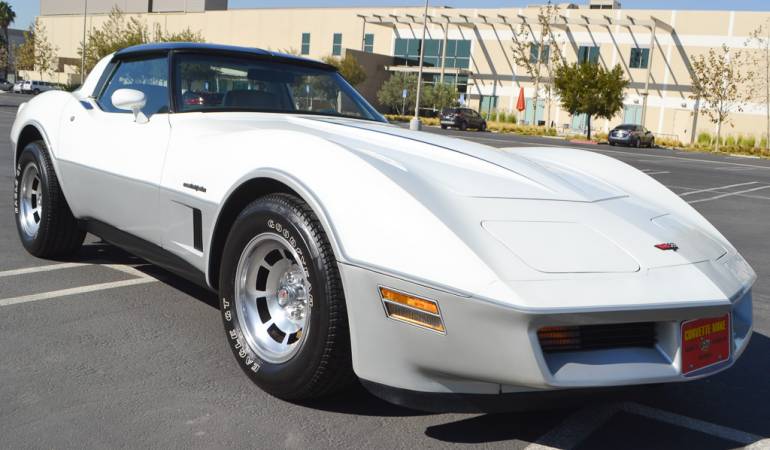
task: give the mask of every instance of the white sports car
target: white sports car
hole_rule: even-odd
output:
[[[38,257],[65,257],[79,250],[86,231],[218,292],[226,336],[240,366],[263,390],[284,399],[305,399],[336,392],[358,378],[375,394],[397,403],[431,409],[440,404],[428,399],[451,400],[466,406],[516,393],[685,381],[711,375],[732,365],[745,349],[752,331],[752,286],[757,276],[733,246],[693,208],[649,176],[619,161],[595,153],[565,148],[498,149],[389,125],[332,67],[313,61],[254,49],[198,44],[157,44],[126,48],[100,61],[78,92],[46,92],[20,107],[11,134],[16,163],[15,210],[19,234],[26,249]]]

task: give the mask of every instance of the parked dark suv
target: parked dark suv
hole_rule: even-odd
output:
[[[449,108],[443,110],[441,114],[440,123],[442,129],[446,129],[450,127],[458,128],[463,131],[469,128],[474,128],[480,131],[485,131],[487,126],[485,119],[477,112],[468,108]]]
[[[609,143],[613,146],[619,144],[629,146],[639,147],[646,146],[652,148],[655,144],[655,140],[653,134],[643,126],[632,124],[622,124],[610,131],[608,138]]]

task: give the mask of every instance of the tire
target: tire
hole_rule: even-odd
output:
[[[654,148],[655,146],[655,142],[654,138],[651,138],[651,139],[648,146],[650,148]]]
[[[85,236],[85,231],[81,230],[69,207],[61,189],[55,172],[43,141],[35,141],[27,145],[20,155],[16,165],[14,187],[14,210],[18,232],[24,248],[32,255],[43,258],[55,258],[69,256],[77,252],[81,246]]]
[[[637,148],[641,148],[641,138],[637,138],[634,144],[635,147]]]
[[[483,132],[485,132],[487,127],[487,126],[486,122],[481,122],[483,123],[479,126],[478,131]]]
[[[616,146],[616,143],[612,141],[609,142],[610,146],[614,146],[612,147]]]
[[[465,122],[461,122],[459,128],[462,131],[466,131],[467,129],[467,123]]]
[[[444,130],[446,130],[448,128],[447,125],[441,125],[441,129]]]
[[[36,95],[40,94],[40,90],[39,89],[35,89],[31,92],[35,95]]]
[[[348,387],[355,379],[352,367],[349,332],[344,293],[334,254],[322,226],[310,208],[298,198],[285,194],[273,194],[259,199],[248,205],[237,218],[226,241],[220,272],[220,307],[228,342],[240,366],[257,385],[269,394],[287,400],[305,400],[332,394]]]

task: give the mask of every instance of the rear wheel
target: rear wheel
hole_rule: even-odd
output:
[[[441,125],[441,129],[445,130],[449,127],[447,125]]]
[[[459,128],[462,131],[466,131],[467,129],[467,123],[465,122],[461,122]]]
[[[40,92],[40,90],[38,89],[34,89],[33,92],[34,95],[38,95]]]
[[[482,122],[478,129],[481,133],[482,132],[486,131],[487,126],[486,122]]]
[[[220,275],[220,301],[223,320],[229,344],[241,367],[263,390],[275,396],[289,400],[302,400],[330,394],[346,387],[355,379],[353,375],[345,300],[335,258],[325,233],[311,209],[298,198],[284,194],[275,194],[258,199],[246,207],[236,220],[225,244]]]
[[[649,148],[654,148],[655,146],[655,142],[654,138],[651,138],[650,142],[649,143]]]
[[[23,245],[28,252],[37,257],[50,258],[67,256],[76,252],[81,246],[86,233],[79,228],[59,186],[57,178],[43,142],[37,141],[27,145],[22,152],[17,163],[15,177],[14,206],[17,229]]]
[[[635,141],[634,146],[637,148],[641,148],[641,138],[637,138]]]

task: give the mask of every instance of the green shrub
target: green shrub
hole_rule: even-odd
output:
[[[723,144],[723,145],[731,148],[736,146],[736,140],[734,136],[730,135],[725,138]]]
[[[764,150],[767,146],[767,137],[765,136],[763,136],[760,141],[759,147]]]
[[[699,132],[697,139],[697,143],[700,145],[706,146],[710,146],[712,143],[712,136],[707,132],[701,132],[700,134]]]
[[[510,113],[507,118],[507,123],[516,124],[518,120],[517,121],[517,117],[515,113]]]
[[[743,149],[754,149],[756,145],[756,138],[753,136],[741,136],[738,141],[738,145]]]

